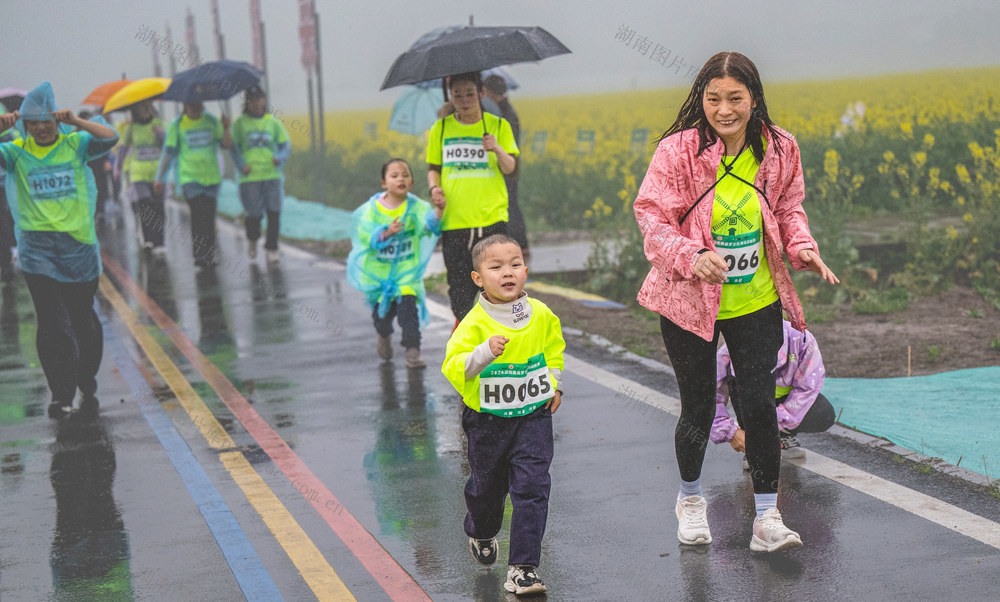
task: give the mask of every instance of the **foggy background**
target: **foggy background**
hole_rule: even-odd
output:
[[[467,24],[471,13],[477,25],[534,25],[544,27],[574,52],[535,64],[514,65],[509,70],[523,87],[515,95],[525,97],[644,88],[687,87],[686,66],[679,75],[616,39],[616,33],[626,27],[671,51],[696,68],[718,50],[738,50],[754,60],[766,82],[842,77],[995,64],[1000,53],[1000,1],[962,0],[944,3],[938,0],[810,2],[799,0],[762,0],[689,2],[637,0],[606,2],[571,0],[509,0],[493,2],[382,0],[372,2],[316,1],[321,23],[325,105],[326,111],[390,106],[403,89],[378,90],[393,60],[425,32],[443,25]],[[217,58],[210,3],[206,0],[188,2],[87,0],[3,0],[0,85],[30,89],[46,79],[52,82],[59,107],[76,108],[91,88],[125,74],[132,79],[153,76],[152,50],[135,36],[146,26],[163,35],[169,21],[174,42],[185,46],[186,7],[194,13],[201,56],[209,61]],[[287,113],[303,113],[307,110],[306,81],[298,35],[298,4],[293,0],[262,0],[272,106]],[[219,0],[227,58],[252,62],[248,0]],[[170,74],[166,56],[161,58],[165,77]]]

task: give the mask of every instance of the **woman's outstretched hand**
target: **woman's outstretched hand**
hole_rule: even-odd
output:
[[[809,269],[820,275],[822,279],[831,284],[838,284],[841,282],[834,273],[825,264],[818,253],[809,249],[804,249],[799,251],[799,259],[807,265]]]

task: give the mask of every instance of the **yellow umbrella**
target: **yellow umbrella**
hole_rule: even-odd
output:
[[[132,80],[121,78],[123,79],[108,82],[97,87],[87,95],[82,104],[96,106],[104,106],[107,100],[117,91],[131,83]]]
[[[141,101],[152,99],[162,94],[170,84],[170,78],[152,77],[137,80],[120,89],[111,96],[104,105],[104,113],[126,108]]]

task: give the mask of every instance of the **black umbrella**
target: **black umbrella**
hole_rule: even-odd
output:
[[[470,26],[447,32],[435,37],[428,34],[423,42],[419,41],[395,60],[380,89],[409,84],[413,84],[465,72],[480,71],[494,67],[523,62],[537,61],[571,51],[544,29],[539,27],[474,27]]]
[[[200,102],[214,100],[226,100],[240,92],[257,84],[264,73],[256,67],[246,62],[229,60],[221,60],[205,63],[176,75],[163,95],[162,99],[186,102]]]

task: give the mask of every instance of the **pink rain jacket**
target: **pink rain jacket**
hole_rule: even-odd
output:
[[[700,138],[696,129],[688,129],[671,135],[660,142],[653,157],[634,204],[634,211],[644,238],[644,252],[652,266],[636,298],[641,305],[664,316],[679,326],[707,340],[712,340],[721,297],[721,285],[707,285],[693,274],[693,265],[701,248],[715,249],[711,235],[711,218],[715,192],[707,194],[680,225],[681,218],[716,181],[717,172],[725,147],[721,139],[697,156]],[[809,269],[797,256],[801,249],[819,250],[809,231],[807,219],[801,205],[804,197],[804,184],[798,145],[790,135],[781,130],[780,153],[766,128],[767,149],[755,180],[755,185],[766,193],[767,199],[760,199],[763,220],[765,249],[772,278],[786,314],[796,329],[804,331],[806,327],[802,308],[782,256],[785,249],[795,270]]]
[[[788,321],[783,320],[783,343],[778,352],[775,373],[777,387],[793,387],[783,402],[776,409],[779,428],[789,431],[798,427],[821,391],[825,378],[825,369],[817,343],[811,333],[795,330]],[[727,346],[723,345],[717,352],[717,401],[716,414],[709,438],[716,444],[730,440],[739,427],[729,414],[726,406],[730,399],[727,378],[734,375]]]

